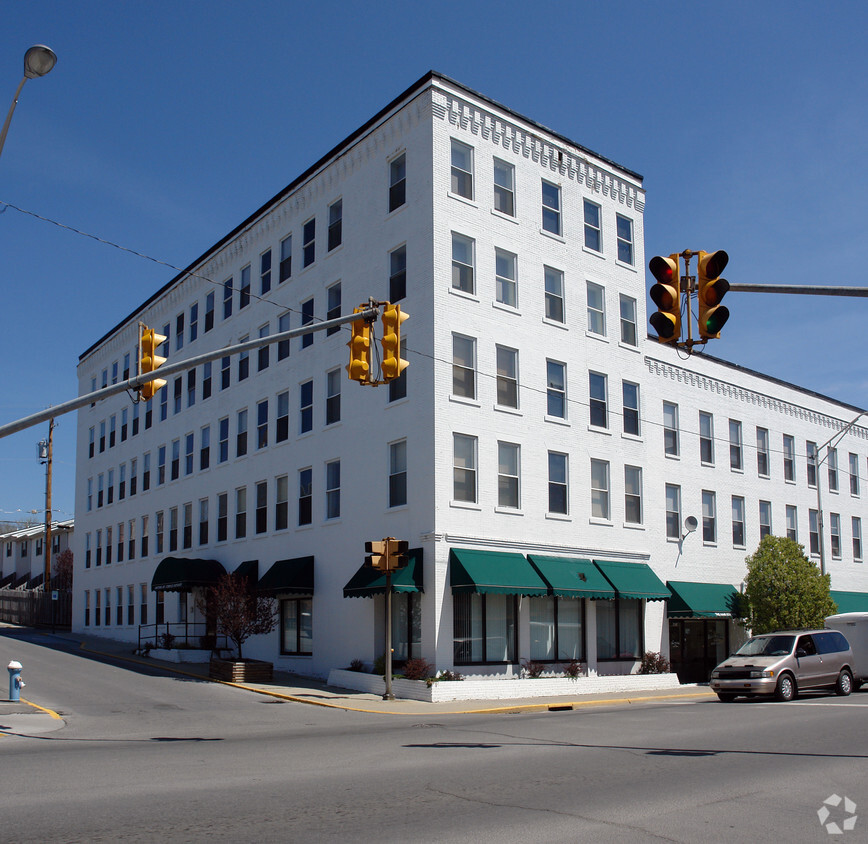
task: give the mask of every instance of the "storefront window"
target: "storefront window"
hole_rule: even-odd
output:
[[[312,654],[312,598],[295,598],[281,600],[281,653],[307,655]]]
[[[617,599],[613,601],[596,601],[597,655],[598,660],[625,660],[640,659],[642,651],[642,601]]]
[[[419,657],[421,652],[421,596],[417,593],[397,593],[392,595],[392,638],[393,660],[400,662]]]
[[[584,622],[584,601],[579,599],[550,597],[534,597],[530,599],[530,659],[538,661],[558,661],[583,660],[585,656],[583,632]]]
[[[512,663],[516,662],[517,640],[517,598],[513,595],[458,594],[453,596],[454,664],[491,663]]]

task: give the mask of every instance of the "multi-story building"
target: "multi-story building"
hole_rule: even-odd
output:
[[[44,579],[44,563],[45,525],[41,524],[26,527],[0,534],[0,589],[32,589],[41,587]],[[73,544],[74,519],[51,522],[51,540],[52,558],[56,561],[58,555],[69,548]]]
[[[396,659],[418,656],[465,673],[514,673],[521,660],[585,662],[592,673],[630,673],[644,651],[671,651],[681,665],[714,663],[738,631],[725,614],[745,575],[744,559],[766,532],[788,533],[818,552],[817,484],[824,495],[826,564],[836,591],[868,594],[860,534],[868,491],[868,429],[854,425],[818,470],[808,458],[856,416],[858,409],[706,356],[685,359],[646,336],[642,177],[436,73],[426,75],[222,239],[80,356],[79,375],[82,394],[134,375],[139,322],[167,336],[163,354],[175,361],[349,312],[370,297],[399,303],[410,316],[402,329],[409,369],[385,387],[362,387],[346,377],[348,329],[319,332],[191,368],[146,403],[113,397],[79,412],[74,626],[134,641],[140,624],[196,617],[195,597],[215,571],[242,569],[281,601],[281,627],[246,648],[282,668],[320,676],[357,658],[371,662],[384,650],[383,585],[362,565],[365,541],[393,535],[410,541],[411,562],[396,578],[393,639]],[[687,516],[696,516],[700,528],[684,535]]]

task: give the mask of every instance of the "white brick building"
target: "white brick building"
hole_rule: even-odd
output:
[[[695,587],[680,587],[687,604],[666,600],[665,582],[739,587],[762,528],[781,534],[791,527],[807,547],[818,492],[808,484],[806,443],[824,443],[859,410],[711,358],[684,358],[646,338],[642,178],[436,73],[428,74],[210,249],[80,357],[81,393],[134,374],[139,320],[167,335],[170,361],[350,311],[369,297],[398,301],[411,316],[403,330],[410,367],[398,382],[372,389],[346,380],[348,330],[326,332],[191,370],[168,384],[147,406],[118,396],[79,412],[74,627],[136,641],[140,625],[194,619],[193,600],[206,559],[232,571],[244,562],[282,602],[282,629],[246,648],[286,669],[320,676],[357,658],[370,663],[383,651],[383,598],[351,600],[378,591],[359,574],[365,540],[391,535],[408,539],[414,552],[395,602],[395,657],[417,656],[464,673],[514,673],[525,658],[551,663],[579,659],[594,673],[629,673],[643,650],[668,651],[670,629],[677,638],[672,655],[701,673],[737,633],[731,622],[713,620],[721,606],[698,607]],[[830,491],[826,462],[820,466],[827,554],[834,590],[868,593],[859,530],[868,495],[868,429],[856,426],[838,445],[838,492]],[[700,529],[681,540],[683,519],[697,516]]]

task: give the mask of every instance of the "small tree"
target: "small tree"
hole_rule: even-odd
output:
[[[55,558],[55,569],[51,585],[61,590],[69,591],[72,587],[73,571],[73,563],[74,557],[71,549],[66,549]]]
[[[746,559],[748,571],[742,605],[742,614],[745,624],[755,635],[777,630],[822,627],[825,617],[835,613],[838,608],[830,596],[830,576],[821,574],[816,565],[806,557],[802,546],[789,538],[766,536],[760,543],[755,553]]]
[[[207,589],[207,601],[201,599],[197,600],[197,608],[205,615],[213,615],[219,628],[236,647],[239,661],[242,659],[242,645],[250,636],[268,634],[274,629],[277,623],[276,601],[272,598],[250,592],[246,578],[238,577],[233,573],[225,573],[215,585]]]

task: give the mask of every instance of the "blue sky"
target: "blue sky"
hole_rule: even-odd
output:
[[[183,268],[430,68],[439,71],[646,177],[646,256],[689,249],[728,250],[730,282],[868,285],[858,257],[868,216],[865,141],[868,131],[867,6],[853,2],[513,2],[342,2],[151,0],[7,1],[0,9],[0,107],[4,114],[21,77],[23,54],[31,44],[46,43],[59,55],[54,71],[25,85],[0,162],[0,201]],[[0,339],[0,423],[10,422],[77,395],[77,356],[176,274],[171,270],[0,204],[0,278],[4,295]],[[862,339],[868,300],[729,293],[726,302],[733,315],[710,353],[861,407],[868,407],[868,364]],[[35,444],[47,435],[47,424],[0,440],[0,521],[42,517],[45,479]],[[55,434],[54,513],[60,519],[74,512],[75,414],[60,417]]]

